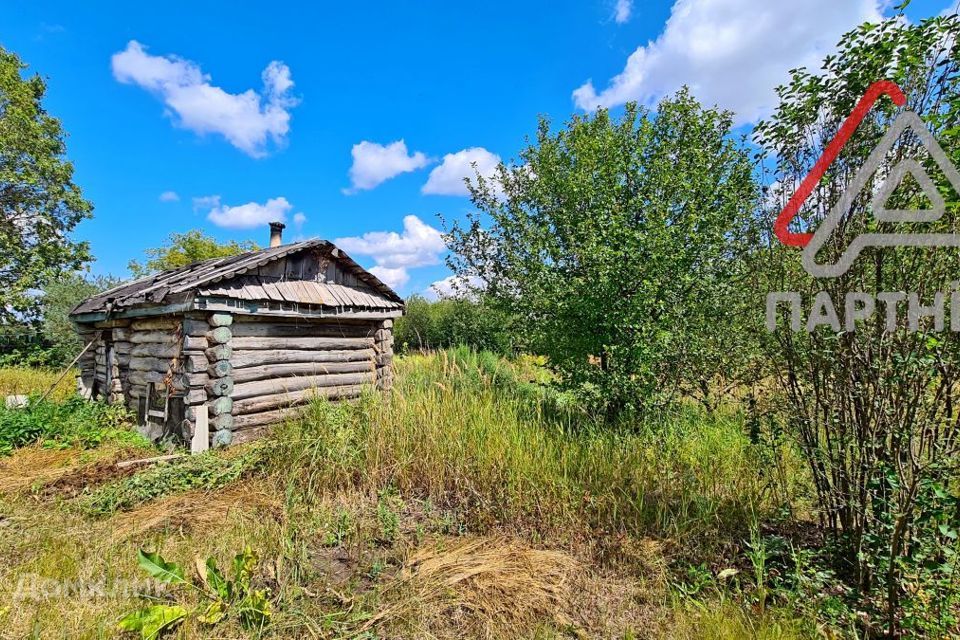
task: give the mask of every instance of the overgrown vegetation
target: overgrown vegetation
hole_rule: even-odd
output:
[[[0,406],[0,455],[7,455],[16,448],[36,443],[54,447],[95,447],[107,440],[141,446],[147,444],[145,440],[131,430],[132,425],[127,410],[121,406],[88,402],[76,396],[71,397],[62,402],[43,400],[34,395],[25,408],[8,408],[5,404]]]

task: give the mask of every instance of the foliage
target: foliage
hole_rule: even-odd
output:
[[[267,590],[254,589],[252,583],[257,564],[257,558],[247,546],[243,552],[235,556],[233,562],[233,579],[226,579],[217,566],[215,558],[209,556],[204,564],[197,564],[197,579],[188,580],[182,567],[172,562],[168,562],[157,552],[138,551],[138,564],[153,578],[163,583],[185,588],[201,596],[202,602],[192,612],[182,605],[154,604],[126,614],[118,623],[120,630],[139,632],[144,639],[152,639],[173,628],[192,614],[201,624],[214,626],[234,615],[244,629],[262,631],[269,622],[272,611]]]
[[[78,506],[86,514],[98,516],[107,515],[120,510],[128,510],[159,497],[195,489],[214,490],[230,484],[253,470],[259,462],[259,450],[253,449],[243,454],[229,458],[217,456],[213,451],[157,464],[143,471],[97,488],[82,497]]]
[[[820,521],[839,553],[838,569],[862,596],[875,632],[897,634],[905,627],[935,635],[955,623],[944,609],[955,597],[957,511],[954,504],[958,455],[957,384],[960,373],[960,338],[955,332],[935,333],[928,322],[912,332],[905,323],[906,304],[900,304],[900,327],[887,331],[882,310],[850,332],[837,333],[824,325],[812,333],[780,330],[764,342],[773,377],[779,382],[788,425],[805,452],[816,490]],[[774,161],[774,181],[788,191],[805,175],[869,85],[880,79],[892,79],[906,92],[908,107],[918,113],[955,163],[960,157],[960,20],[953,14],[912,24],[898,17],[845,34],[836,53],[825,60],[823,74],[796,69],[789,84],[779,89],[780,105],[772,117],[756,129],[757,142]],[[803,272],[795,250],[777,246],[757,254],[755,291],[796,290],[809,302],[817,291],[827,291],[836,303],[848,292],[916,291],[925,305],[939,292],[951,292],[960,261],[956,252],[887,247],[866,249],[844,276],[816,280]],[[899,112],[887,98],[879,100],[811,195],[803,214],[805,228],[814,228],[833,206]],[[863,231],[903,231],[896,224],[875,221],[869,206],[878,185],[874,176],[859,195],[819,261],[831,261]],[[883,176],[902,158],[919,157],[949,203],[950,214],[924,226],[924,232],[956,232],[957,197],[930,158],[918,154],[918,139],[903,135],[877,172]],[[896,189],[887,205],[896,208],[922,208],[926,199],[914,185]],[[919,628],[915,614],[922,609],[926,624],[939,619],[944,626]]]
[[[508,316],[483,302],[466,299],[447,298],[431,302],[418,294],[406,299],[405,315],[395,321],[394,336],[397,351],[440,349],[464,345],[479,351],[487,351],[507,355],[513,352],[513,343]]]
[[[147,260],[143,265],[135,260],[129,263],[128,267],[133,277],[140,278],[154,273],[178,268],[209,259],[228,257],[260,249],[253,241],[236,242],[232,241],[221,243],[214,238],[205,234],[200,230],[192,230],[185,233],[172,233],[164,246],[146,249]]]
[[[78,223],[91,215],[92,204],[83,198],[80,188],[73,181],[73,165],[65,159],[65,135],[58,120],[48,114],[42,105],[46,84],[39,74],[25,80],[20,73],[27,67],[16,54],[0,48],[0,322],[14,322],[33,317],[37,310],[38,301],[32,292],[45,287],[62,273],[78,270],[90,258],[87,243],[70,241],[69,235]]]
[[[86,277],[78,273],[71,273],[47,284],[41,297],[43,334],[50,347],[50,356],[51,364],[62,366],[67,364],[83,349],[84,344],[75,330],[68,314],[83,300],[96,294],[119,285],[122,281],[111,276],[102,276]]]
[[[682,391],[707,392],[717,374],[736,375],[749,353],[737,328],[734,299],[741,294],[742,256],[753,236],[751,225],[757,194],[747,147],[733,138],[731,113],[701,107],[685,89],[658,104],[656,115],[631,103],[618,121],[602,108],[593,116],[575,116],[562,131],[552,133],[548,121],[541,121],[535,142],[521,152],[519,167],[500,166],[495,180],[479,180],[471,187],[473,201],[481,213],[470,215],[467,225],[453,224],[446,238],[452,252],[449,264],[462,282],[484,281],[486,298],[514,317],[523,342],[535,353],[547,355],[563,382],[613,414],[624,408],[648,409],[666,405]]]
[[[286,425],[269,451],[267,468],[291,484],[288,493],[307,504],[336,489],[355,488],[382,495],[376,511],[380,535],[394,531],[391,492],[426,497],[439,508],[456,507],[474,532],[505,522],[549,536],[575,528],[667,537],[695,547],[716,539],[716,533],[744,529],[750,513],[765,510],[783,498],[769,487],[775,480],[763,471],[744,473],[744,469],[758,469],[758,452],[745,435],[741,416],[721,411],[709,416],[695,408],[685,408],[637,423],[593,428],[582,413],[555,411],[538,385],[519,380],[515,366],[490,354],[477,354],[463,348],[426,356],[414,355],[398,359],[395,392],[389,402],[373,393],[356,404],[313,403],[300,418]]]
[[[146,441],[130,429],[131,425],[130,417],[125,407],[87,401],[75,395],[63,402],[40,401],[38,397],[32,397],[25,408],[9,408],[0,403],[0,455],[7,455],[14,449],[38,442],[48,446],[68,447],[72,446],[95,447],[107,440],[125,442],[134,445],[145,445]]]

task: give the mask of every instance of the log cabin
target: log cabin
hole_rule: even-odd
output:
[[[141,431],[156,439],[173,437],[203,448],[241,442],[258,437],[300,405],[316,397],[338,400],[358,397],[365,388],[389,390],[392,378],[392,322],[404,313],[404,302],[394,291],[328,241],[317,239],[283,245],[281,223],[271,223],[271,247],[230,257],[212,259],[146,277],[96,295],[82,302],[69,314],[86,347],[79,359],[78,389],[86,397],[124,403],[135,412]]]

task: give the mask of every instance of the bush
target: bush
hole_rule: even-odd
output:
[[[41,401],[34,396],[24,408],[7,408],[5,404],[0,405],[0,455],[7,455],[17,448],[38,442],[46,445],[96,447],[106,440],[117,440],[134,445],[145,445],[146,441],[138,434],[130,430],[131,422],[126,408],[122,406],[91,402],[75,396],[61,403],[46,400]]]
[[[504,355],[513,354],[515,344],[510,332],[509,317],[479,302],[462,299],[443,299],[433,302],[415,294],[406,301],[406,314],[395,322],[394,334],[396,347],[399,353],[439,349],[464,345],[478,351],[488,351]]]

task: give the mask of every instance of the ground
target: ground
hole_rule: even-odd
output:
[[[188,615],[168,631],[171,637],[447,638],[790,638],[817,635],[817,626],[794,607],[767,602],[746,576],[753,570],[740,551],[771,507],[782,502],[767,478],[752,472],[759,464],[736,416],[705,416],[695,410],[656,425],[613,432],[592,427],[534,381],[542,376],[536,366],[463,351],[399,358],[395,392],[336,407],[319,402],[260,442],[159,464],[118,467],[116,463],[159,455],[152,445],[124,437],[65,439],[47,436],[0,459],[0,606],[0,634],[4,637],[113,637],[124,615],[155,603],[182,606]],[[253,625],[235,598],[223,619],[211,625],[200,620],[212,602],[205,560],[212,558],[229,576],[232,559],[248,547],[254,557],[250,593],[263,592],[270,616]],[[180,565],[186,585],[152,580],[138,563],[139,549]]]

